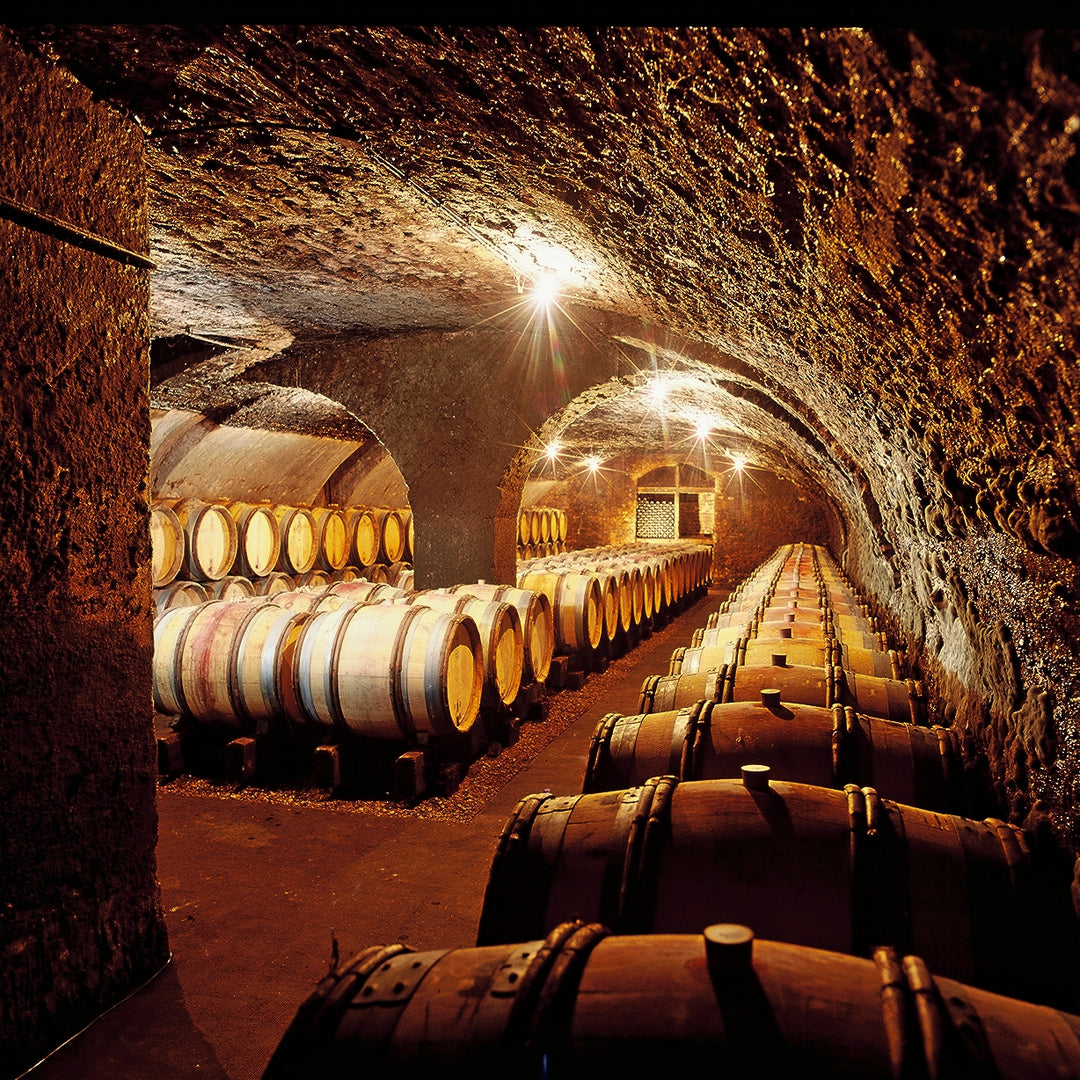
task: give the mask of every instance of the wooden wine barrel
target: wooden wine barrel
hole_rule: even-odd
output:
[[[267,602],[257,605],[256,612],[242,630],[235,644],[235,678],[233,704],[253,727],[261,721],[303,720],[294,689],[292,659],[301,629],[310,616],[309,612],[284,609],[276,604]]]
[[[201,606],[185,625],[183,637],[172,654],[173,663],[179,667],[172,677],[178,688],[182,713],[195,719],[207,727],[240,731],[248,727],[246,717],[236,704],[237,651],[244,629],[260,612],[261,604],[230,601],[213,601]]]
[[[419,735],[443,735],[469,731],[478,713],[483,680],[480,639],[475,622],[467,616],[444,613],[423,607],[393,604],[356,605],[315,613],[304,626],[297,647],[296,681],[306,719],[322,728],[382,739],[412,739]]]
[[[272,509],[279,524],[281,540],[278,561],[275,568],[280,572],[296,575],[306,573],[314,567],[317,555],[316,521],[308,508],[277,505]]]
[[[252,582],[255,595],[264,596],[273,596],[293,590],[294,582],[291,575],[278,571],[273,572]]]
[[[415,532],[413,512],[409,509],[400,510],[402,519],[404,543],[404,549],[401,561],[411,564],[414,560],[415,544]]]
[[[413,568],[411,564],[405,561],[400,561],[390,565],[386,569],[386,573],[387,583],[399,588],[403,588],[402,583],[406,576],[412,574]]]
[[[899,1077],[965,1078],[991,1080],[1062,1080],[1080,1075],[1080,1019],[1070,1013],[994,994],[935,973],[924,959],[882,946],[869,959],[758,938],[746,924],[716,923],[691,934],[611,935],[604,926],[577,921],[559,924],[543,939],[479,947],[415,952],[404,944],[369,946],[331,969],[301,1005],[269,1060],[263,1080],[348,1080],[371,1076],[410,1080],[462,1080],[489,1077],[717,1076],[737,1080],[895,1080]]]
[[[544,593],[552,605],[556,653],[583,652],[596,649],[600,642],[603,630],[603,596],[599,580],[593,574],[563,573],[543,571],[528,571],[518,575],[518,587]]]
[[[355,581],[334,583],[327,587],[326,592],[357,602],[374,603],[386,601],[399,602],[407,595],[406,591],[385,582],[376,582],[360,579]]]
[[[531,544],[532,519],[530,510],[526,508],[519,509],[518,522],[518,545],[521,547]]]
[[[293,575],[294,589],[323,589],[332,583],[330,576],[325,570],[314,568],[305,573]]]
[[[361,569],[367,568],[377,562],[379,551],[379,524],[372,510],[365,508],[353,508],[345,512],[346,529],[350,542],[350,563]]]
[[[530,535],[529,540],[534,546],[544,542],[542,533],[543,529],[540,510],[534,507],[530,509],[529,513],[530,519]]]
[[[566,542],[568,527],[568,515],[564,509],[555,509],[555,516],[556,526],[555,535],[555,539],[558,544],[562,544]]]
[[[235,522],[225,506],[186,497],[173,504],[172,509],[182,524],[186,535],[185,556],[179,575],[190,580],[208,581],[220,579],[228,574],[235,560],[237,545],[237,534]]]
[[[399,602],[429,607],[434,610],[467,615],[473,619],[479,632],[481,659],[484,676],[481,705],[489,708],[513,703],[521,686],[524,653],[523,634],[520,617],[515,607],[504,602],[480,599],[467,593],[450,590],[423,590],[409,595]]]
[[[273,572],[280,556],[281,532],[280,525],[272,507],[235,502],[230,504],[228,509],[236,524],[238,537],[236,558],[234,565],[235,573],[251,578],[264,577]]]
[[[238,575],[231,575],[208,584],[208,594],[211,599],[220,600],[235,600],[255,596],[254,587],[248,578]]]
[[[328,575],[331,583],[346,582],[351,582],[361,579],[361,571],[359,567],[349,565]]]
[[[849,705],[864,715],[918,725],[926,722],[925,694],[921,683],[911,680],[893,680],[847,672],[833,664],[820,667],[773,665],[748,666],[722,665],[704,672],[686,672],[684,653],[682,670],[667,676],[652,676],[644,682],[638,711],[642,713],[682,708],[702,698],[729,701],[755,701],[763,689],[776,689],[783,701],[828,708],[835,704]]]
[[[349,562],[351,551],[351,538],[348,532],[347,523],[341,510],[333,507],[313,507],[311,511],[316,525],[315,534],[316,558],[314,567],[328,574],[341,569]]]
[[[746,765],[743,780],[679,781],[659,776],[636,788],[564,798],[545,793],[522,798],[500,836],[484,897],[477,942],[488,945],[540,937],[571,914],[605,923],[615,933],[678,933],[718,920],[755,921],[770,938],[865,956],[883,943],[924,956],[936,969],[977,986],[1046,1003],[1075,1003],[1076,921],[1064,896],[1045,888],[1029,856],[1023,831],[992,818],[982,822],[922,810],[880,798],[873,789],[848,785],[844,791],[770,780],[765,766]]]
[[[186,538],[183,524],[169,505],[156,501],[151,507],[150,526],[152,560],[151,583],[153,588],[161,588],[171,583],[179,573],[184,563]]]
[[[850,783],[873,787],[883,796],[911,806],[963,815],[988,815],[997,809],[990,785],[982,771],[966,769],[958,738],[952,730],[938,726],[927,728],[861,716],[849,707],[835,705],[829,710],[795,704],[759,702],[716,703],[700,701],[679,710],[629,716],[610,713],[601,719],[592,738],[583,787],[585,793],[637,786],[656,775],[671,774],[682,780],[720,779],[740,776],[741,765],[751,762],[770,766],[773,776],[794,782],[841,788]]]
[[[165,611],[178,607],[191,607],[207,602],[210,598],[208,590],[203,583],[187,581],[175,581],[161,589],[153,590],[155,610],[155,616],[160,617]]]
[[[157,712],[167,715],[180,715],[186,711],[180,677],[180,653],[190,620],[197,614],[199,608],[195,606],[181,606],[165,610],[155,621],[152,666],[152,690],[154,706]]]
[[[485,581],[474,584],[459,584],[452,587],[452,591],[467,593],[480,599],[512,604],[518,612],[523,634],[523,681],[543,683],[547,678],[555,648],[554,626],[551,602],[545,594],[534,590],[520,589],[510,586],[489,585]]]
[[[401,513],[395,508],[380,508],[373,511],[379,534],[379,550],[377,562],[388,565],[402,561],[405,545],[405,539]]]

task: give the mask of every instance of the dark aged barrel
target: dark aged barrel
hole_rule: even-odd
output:
[[[865,715],[901,722],[919,724],[925,721],[925,697],[921,683],[911,680],[898,681],[851,673],[833,665],[819,667],[786,665],[780,662],[767,666],[719,665],[704,672],[686,672],[684,652],[680,669],[666,676],[653,676],[644,682],[638,711],[643,713],[682,708],[702,698],[726,701],[754,701],[764,688],[778,689],[783,701],[829,708],[835,703],[849,705]],[[679,664],[677,655],[672,664],[673,669]],[[777,653],[778,660],[786,654]]]
[[[769,780],[767,767],[744,764],[744,780],[679,781],[668,775],[627,790],[565,797],[543,793],[522,798],[500,836],[485,893],[477,941],[484,945],[540,936],[571,914],[600,921],[618,933],[678,933],[714,920],[754,921],[772,938],[866,956],[883,941],[924,956],[937,969],[975,985],[1044,1002],[1074,1001],[1077,927],[1065,893],[1047,889],[1030,859],[1023,831],[993,818],[981,822],[922,810],[880,798],[874,789],[849,785],[843,790]]]
[[[683,780],[720,779],[740,776],[741,765],[749,761],[770,766],[773,776],[794,782],[840,788],[849,783],[873,787],[883,796],[908,805],[955,814],[990,814],[995,804],[983,772],[966,768],[956,733],[940,726],[928,728],[860,716],[851,708],[835,704],[831,709],[763,701],[718,703],[699,701],[682,709],[629,716],[611,713],[600,719],[591,742],[583,787],[585,793],[613,790],[643,784],[649,777],[669,773]]]
[[[479,1078],[716,1077],[726,1080],[894,1080],[898,1077],[983,1080],[1066,1080],[1080,1075],[1080,1017],[994,994],[934,973],[926,960],[883,946],[866,959],[775,941],[757,940],[748,925],[712,924],[692,934],[611,936],[603,925],[577,921],[556,926],[546,938],[483,947],[415,952],[403,944],[370,946],[341,963],[319,982],[284,1033],[265,1071],[263,1080],[354,1080],[358,1077],[392,1077],[396,1080],[475,1080]]]

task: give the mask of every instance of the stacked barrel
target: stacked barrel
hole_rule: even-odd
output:
[[[568,518],[565,510],[545,507],[524,507],[519,511],[517,544],[519,559],[528,559],[559,554],[565,551],[568,525]]]
[[[518,586],[539,591],[548,596],[554,612],[557,654],[589,658],[600,650],[606,653],[620,646],[632,646],[645,633],[704,592],[709,582],[712,552],[710,546],[686,541],[667,544],[636,544],[585,549],[556,556],[519,561],[517,576]]]
[[[545,681],[555,648],[551,607],[543,594],[507,586],[459,585],[451,589],[413,591],[360,579],[164,609],[155,622],[154,701],[159,712],[192,720],[205,731],[241,736],[271,729],[323,743],[365,739],[397,740],[421,746],[432,737],[469,735],[468,755],[507,735],[507,727],[521,714],[523,693]]]
[[[521,799],[497,840],[474,948],[413,954],[404,946],[374,947],[337,966],[302,1007],[264,1074],[269,1078],[380,1073],[391,1060],[395,1076],[572,1075],[630,1067],[699,1068],[704,1050],[723,1076],[982,1077],[1080,1076],[1080,1023],[1077,992],[1078,930],[1066,887],[1022,830],[980,810],[989,798],[949,729],[926,726],[922,691],[824,550],[797,544],[782,550],[735,592],[661,680],[647,679],[639,716],[605,715],[592,740],[581,795],[533,794]]]
[[[283,504],[227,503],[187,498],[155,501],[151,509],[152,580],[158,611],[179,604],[280,591],[286,578],[294,586],[322,585],[361,577],[411,587],[413,532],[411,510],[392,508],[297,507]]]

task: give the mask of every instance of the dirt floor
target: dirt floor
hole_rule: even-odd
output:
[[[634,713],[645,676],[666,673],[672,650],[688,642],[725,594],[716,591],[697,601],[603,671],[591,674],[582,688],[546,695],[547,719],[523,725],[519,740],[496,757],[478,759],[455,794],[416,805],[335,800],[319,792],[269,791],[182,777],[160,784],[158,872],[172,953],[171,962],[157,977],[31,1071],[32,1080],[189,1080],[256,1080],[297,1009],[331,965],[335,942],[342,958],[368,945],[401,941],[419,950],[473,945],[492,853],[503,825],[521,796],[540,790],[572,795],[580,791],[589,741],[600,718],[608,712]]]

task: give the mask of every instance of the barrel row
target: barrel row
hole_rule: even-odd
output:
[[[918,954],[941,973],[991,991],[1069,1008],[1076,1007],[1077,924],[1065,889],[1049,889],[1022,830],[993,817],[981,821],[924,810],[881,797],[874,788],[848,784],[842,790],[772,779],[769,767],[745,761],[741,778],[687,781],[665,774],[628,789],[567,796],[545,792],[523,797],[505,826],[496,847],[482,906],[476,944],[491,945],[539,938],[569,917],[599,922],[615,933],[690,933],[693,927],[721,921],[752,925],[770,939],[866,957],[883,945]]]
[[[356,581],[309,589],[166,610],[155,623],[154,698],[159,712],[192,717],[205,725],[237,732],[256,729],[260,722],[294,723],[379,738],[408,738],[420,732],[466,731],[481,711],[494,712],[513,704],[523,684],[545,679],[553,651],[552,618],[545,596],[508,587],[460,586],[453,590],[408,592],[383,584]],[[448,623],[425,660],[416,659],[413,671],[402,673],[398,647],[370,635],[397,635],[410,648],[424,622],[413,625],[406,609],[430,611],[469,622],[452,640]],[[388,699],[377,694],[373,706],[346,705],[360,683],[372,682],[399,687]],[[473,703],[461,635],[465,635],[481,671],[480,697]],[[355,609],[395,607],[397,613],[360,616]],[[426,709],[426,721],[418,727],[417,710]],[[374,713],[380,706],[388,711],[381,720]]]
[[[300,575],[316,569],[331,573],[350,565],[365,568],[378,563],[389,565],[412,559],[412,511],[390,508],[295,507],[282,504],[226,503],[187,498],[155,501],[151,510],[152,579],[154,587],[162,587],[177,578],[213,582],[231,574],[263,578],[274,571]]]
[[[1052,889],[1022,830],[989,815],[980,820],[941,810],[959,797],[961,756],[952,731],[868,718],[849,705],[813,706],[783,701],[778,687],[761,684],[756,702],[723,701],[723,693],[665,713],[603,717],[590,744],[585,793],[566,797],[544,791],[520,799],[498,839],[482,904],[475,948],[412,954],[404,945],[370,948],[334,970],[304,1003],[270,1063],[267,1078],[381,1073],[392,1060],[394,1076],[584,1075],[621,1068],[700,1069],[703,1049],[731,1076],[902,1077],[1075,1075],[1080,1064],[1080,1023],[1076,1011],[1077,926],[1065,889]],[[813,555],[799,550],[799,576],[813,569]],[[623,784],[628,760],[634,776],[652,770],[645,780]]]
[[[365,569],[349,566],[334,572],[311,570],[304,574],[290,574],[275,572],[260,578],[248,578],[241,575],[229,575],[215,581],[200,582],[177,580],[162,588],[152,590],[157,616],[172,607],[188,606],[220,599],[231,600],[254,596],[273,596],[300,589],[321,589],[340,582],[365,581],[372,583],[392,585],[406,592],[412,590],[413,574],[411,564],[403,562],[388,566],[377,564]]]
[[[707,585],[712,549],[698,543],[664,546],[631,545],[573,552],[556,558],[518,563],[517,585],[545,592],[552,604],[556,622],[557,652],[578,653],[596,650],[604,642],[613,642],[620,633],[626,635],[657,618],[665,618],[673,609]]]
[[[566,511],[561,509],[538,507],[524,507],[519,511],[518,522],[518,546],[560,544],[565,543],[567,537],[568,519]]]
[[[824,707],[780,702],[767,691],[756,701],[722,702],[700,699],[681,707],[631,715],[608,713],[599,720],[591,740],[582,791],[588,793],[638,785],[655,775],[674,775],[681,780],[719,779],[738,775],[742,764],[748,761],[769,766],[775,774],[799,783],[841,788],[850,783],[871,786],[897,801],[922,808],[956,814],[986,816],[994,811],[996,802],[986,770],[967,765],[957,733],[940,725],[926,727],[868,716],[845,704]]]
[[[756,937],[751,924],[715,923],[686,934],[612,936],[603,925],[578,920],[557,925],[546,937],[484,947],[415,951],[403,944],[370,946],[338,964],[304,1001],[269,1061],[264,1080],[343,1080],[362,1075],[414,1080],[429,1078],[701,1075],[704,1061],[716,1076],[880,1080],[992,1076],[999,1080],[1052,1080],[1080,1075],[1080,1019],[1069,1013],[995,995],[938,973],[927,960],[891,947],[878,948],[866,959]]]

